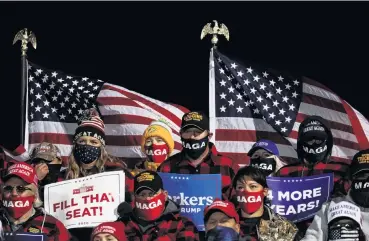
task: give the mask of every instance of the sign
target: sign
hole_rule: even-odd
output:
[[[304,177],[295,177],[291,178],[287,177],[267,177],[267,182],[269,189],[269,198],[271,201],[271,208],[278,214],[294,222],[298,222],[312,218],[321,207],[323,203],[327,201],[333,188],[333,173],[326,174]]]
[[[204,231],[205,229],[203,220],[204,218],[204,211],[205,207],[211,204],[215,198],[222,198],[222,193],[221,174],[185,174],[163,173],[159,173],[163,181],[164,189],[168,191],[169,198],[180,205],[181,215],[190,218],[195,224],[199,231]]]
[[[106,172],[89,176],[87,177],[69,180],[46,185],[44,189],[44,204],[46,212],[51,215],[60,220],[67,228],[94,227],[103,222],[114,221],[118,218],[116,210],[119,204],[124,201],[125,187],[125,175],[123,171],[115,171],[111,172]]]
[[[350,218],[355,221],[361,226],[362,221],[361,218],[361,212],[359,207],[352,203],[345,201],[343,201],[336,203],[332,201],[329,206],[328,211],[328,223],[337,218],[346,217]]]
[[[24,232],[11,233],[13,232],[5,232],[4,235],[4,241],[47,241],[48,239],[46,235],[44,234],[22,233]]]

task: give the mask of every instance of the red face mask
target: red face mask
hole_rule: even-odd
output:
[[[136,198],[135,201],[135,209],[138,217],[144,220],[148,221],[152,221],[158,219],[162,214],[165,208],[165,196],[163,192],[151,199],[147,200],[143,200]]]
[[[146,155],[147,155],[149,159],[155,163],[162,163],[166,158],[169,152],[169,147],[165,144],[160,145],[154,144],[150,145],[152,146],[145,146]]]
[[[260,208],[263,203],[264,195],[264,191],[256,192],[240,191],[236,191],[237,198],[237,202],[238,202],[241,209],[245,212],[249,214],[251,214],[255,212]]]
[[[3,206],[7,211],[9,215],[15,219],[19,219],[21,217],[30,210],[33,206],[33,205],[35,198],[34,196],[23,197],[17,196],[16,197],[12,196],[8,198],[4,197],[3,198],[2,203],[3,201]]]

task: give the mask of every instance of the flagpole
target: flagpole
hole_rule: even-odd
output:
[[[26,138],[27,120],[27,92],[28,70],[28,64],[27,57],[28,43],[31,43],[35,50],[37,46],[36,37],[32,31],[28,32],[27,28],[26,28],[19,31],[15,36],[13,42],[13,46],[16,42],[21,41],[21,92],[20,101],[21,99],[20,118],[21,118],[20,125],[20,143],[27,148],[28,146],[28,135]]]
[[[210,131],[213,135],[211,140],[215,142],[215,138],[216,132],[215,134],[216,124],[216,109],[215,102],[216,98],[215,93],[215,71],[214,52],[217,48],[218,39],[218,35],[223,35],[229,42],[229,31],[225,24],[220,24],[220,28],[217,21],[218,20],[213,20],[214,24],[213,28],[211,27],[211,23],[207,23],[203,28],[201,32],[200,39],[202,39],[208,34],[212,35],[211,41],[213,45],[210,52],[209,67],[209,119]]]

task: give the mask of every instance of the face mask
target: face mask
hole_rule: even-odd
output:
[[[44,184],[45,185],[52,183],[58,182],[57,181],[58,177],[60,172],[60,170],[62,166],[62,164],[47,164],[49,171],[49,172],[46,176],[42,181]]]
[[[166,158],[169,152],[169,148],[166,144],[162,145],[159,145],[153,144],[150,146],[145,146],[145,148],[146,154],[149,159],[155,163],[162,163]]]
[[[75,144],[75,147],[73,153],[74,156],[77,161],[85,164],[89,164],[96,160],[100,157],[101,153],[101,149],[100,147],[96,147],[89,145],[85,145]]]
[[[302,144],[303,152],[303,156],[308,162],[312,163],[316,163],[320,161],[323,161],[327,154],[328,150],[328,148],[326,142],[328,141],[324,141],[320,144],[317,144],[315,143],[311,145],[304,143]]]
[[[360,206],[365,208],[369,208],[369,179],[365,180],[355,180],[355,178],[352,182],[351,191],[350,189],[350,194],[355,203],[356,203]]]
[[[268,158],[264,158],[258,157],[260,158],[251,159],[251,163],[250,161],[251,166],[253,166],[259,169],[263,172],[265,176],[268,176],[276,170],[276,162],[274,158],[272,157]]]
[[[366,239],[362,237],[361,236],[361,230],[359,225],[355,222],[349,218],[345,218],[338,221],[333,221],[328,227],[328,241],[332,241],[351,240],[356,240],[361,241]],[[349,237],[346,236],[349,235]]]
[[[10,196],[9,198],[3,197],[3,205],[9,215],[13,218],[17,220],[30,210],[33,206],[33,205],[35,198],[34,196],[23,197],[17,196]]]
[[[218,226],[214,228],[209,230],[206,234],[206,241],[238,241],[239,239],[239,235],[233,228],[221,226]]]
[[[181,138],[183,149],[182,151],[191,158],[193,159],[197,159],[198,158],[203,154],[205,150],[208,145],[209,140],[208,136],[207,136],[202,139],[198,140],[191,139],[187,139]]]
[[[153,221],[159,218],[162,214],[165,208],[165,196],[163,192],[151,199],[147,200],[143,200],[136,198],[135,203],[135,210],[138,217],[144,220],[149,221]]]
[[[257,211],[262,206],[264,197],[264,191],[256,192],[240,191],[236,191],[236,193],[237,201],[241,209],[248,214],[251,214]]]

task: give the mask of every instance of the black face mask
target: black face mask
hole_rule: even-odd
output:
[[[89,145],[85,145],[75,144],[75,147],[73,153],[74,156],[77,161],[78,162],[86,164],[89,164],[93,162],[99,158],[101,154],[101,149],[102,148]]]
[[[352,182],[350,193],[351,196],[354,202],[360,206],[365,208],[369,208],[369,178],[365,180],[355,180],[355,178]]]
[[[328,152],[327,139],[320,144],[317,144],[315,143],[311,145],[306,142],[305,141],[302,145],[303,151],[303,157],[310,163],[316,163],[320,161],[323,161],[326,156]]]
[[[259,157],[250,160],[250,165],[255,167],[259,169],[263,172],[265,176],[268,176],[276,170],[276,160],[275,162],[274,158],[267,158]]]
[[[49,164],[49,163],[47,164],[49,171],[49,172],[42,181],[43,185],[45,185],[57,182],[60,172],[60,170],[62,166],[62,164]]]
[[[199,158],[204,152],[205,151],[207,146],[208,146],[209,139],[208,136],[207,136],[202,139],[198,140],[191,139],[187,139],[181,138],[183,148],[182,152],[183,152],[190,157],[190,158],[195,159]]]
[[[351,233],[350,234],[350,240],[354,240],[365,241],[365,238],[360,227],[356,222],[349,218],[342,218],[329,224],[328,229],[328,241],[343,240],[345,240],[345,236],[347,236],[347,232]]]

